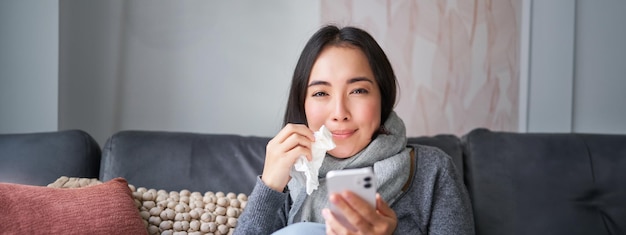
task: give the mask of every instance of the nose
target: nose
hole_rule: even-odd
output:
[[[337,97],[335,100],[332,113],[331,116],[333,121],[346,121],[350,120],[350,113],[348,109],[347,102],[347,100],[343,97]]]

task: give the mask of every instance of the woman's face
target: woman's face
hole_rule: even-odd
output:
[[[363,149],[369,144],[374,133],[379,129],[381,122],[380,118],[381,112],[381,96],[380,91],[366,57],[359,48],[348,46],[329,46],[324,48],[313,65],[309,79],[304,107],[309,127],[316,132],[323,124],[329,129],[337,147],[327,153],[338,158],[349,158]]]

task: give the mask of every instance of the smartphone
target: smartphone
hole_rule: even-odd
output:
[[[327,177],[327,187],[329,195],[332,193],[341,193],[348,190],[358,195],[375,208],[376,200],[375,196],[377,187],[374,173],[371,167],[367,167],[365,168],[338,170],[328,172]],[[340,211],[330,202],[330,209],[338,220],[341,223],[348,228],[354,230],[354,229]]]

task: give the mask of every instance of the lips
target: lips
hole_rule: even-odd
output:
[[[336,131],[331,131],[333,138],[340,139],[345,139],[350,137],[358,130],[334,130]]]

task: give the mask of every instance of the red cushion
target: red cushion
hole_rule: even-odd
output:
[[[2,228],[2,233],[15,234],[141,234],[147,234],[146,228],[135,205],[131,192],[125,179],[115,178],[102,184],[81,188],[54,188],[6,183],[0,183],[0,224]]]

